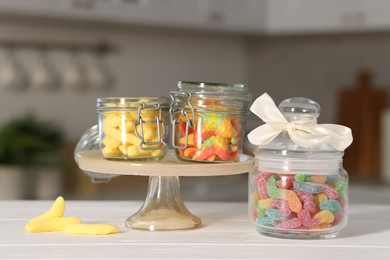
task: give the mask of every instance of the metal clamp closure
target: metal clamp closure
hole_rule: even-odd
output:
[[[137,117],[134,123],[134,133],[141,141],[139,145],[140,149],[145,150],[163,150],[167,148],[167,143],[163,140],[166,134],[165,125],[162,121],[162,115],[161,106],[159,102],[151,105],[146,105],[143,101],[142,104],[138,107],[137,112]],[[145,141],[144,132],[144,123],[147,122],[143,120],[141,114],[144,109],[158,110],[158,115],[154,119],[149,122],[156,123],[157,127],[156,126],[157,132],[157,141]],[[161,144],[163,145],[160,147],[154,147]],[[137,128],[139,124],[139,133]]]
[[[194,126],[194,121],[195,111],[191,102],[192,94],[188,92],[172,91],[170,94],[172,101],[170,108],[170,116],[172,136],[171,140],[173,148],[184,149],[188,147],[188,138],[189,128]],[[175,116],[179,113],[185,117],[185,136],[185,140],[184,145],[176,144],[176,125],[183,121]],[[177,106],[176,97],[180,96],[182,95],[187,97],[186,103],[183,105],[189,107],[183,107]]]

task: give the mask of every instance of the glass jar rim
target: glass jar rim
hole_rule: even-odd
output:
[[[214,82],[208,82],[186,81],[178,81],[177,85],[178,89],[179,90],[183,91],[188,90],[193,93],[200,92],[231,92],[244,93],[248,93],[248,86],[247,84],[239,83],[234,83],[220,82],[222,83]]]
[[[97,98],[97,102],[96,107],[98,111],[103,110],[137,110],[140,106],[132,106],[130,105],[138,103],[140,104],[145,103],[145,105],[155,105],[157,102],[162,109],[168,109],[170,104],[170,100],[166,97],[160,97],[154,96],[156,97],[146,96],[135,96],[133,97],[103,97]]]

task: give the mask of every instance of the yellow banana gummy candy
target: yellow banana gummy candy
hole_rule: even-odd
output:
[[[76,224],[81,223],[81,219],[76,217],[51,217],[53,218],[48,218],[31,222],[30,222],[25,226],[25,230],[30,233],[52,232],[59,231],[64,231],[65,227],[70,224]]]
[[[71,234],[92,235],[103,235],[117,233],[121,230],[116,226],[111,224],[69,224],[65,226],[65,233]]]
[[[38,216],[33,218],[29,221],[30,223],[33,222],[43,220],[49,218],[55,218],[62,217],[64,213],[65,209],[65,202],[62,196],[59,196],[54,202],[52,205],[52,207],[46,212]]]

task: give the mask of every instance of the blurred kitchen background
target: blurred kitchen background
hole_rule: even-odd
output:
[[[272,96],[277,104],[288,97],[299,96],[311,98],[321,105],[320,123],[339,123],[351,127],[355,138],[353,145],[346,150],[345,166],[351,177],[351,192],[357,192],[362,188],[387,190],[390,183],[390,115],[388,96],[390,89],[390,1],[380,0],[196,0],[0,0],[0,199],[53,199],[60,194],[69,199],[142,199],[146,196],[147,177],[129,176],[118,177],[107,183],[95,184],[79,170],[73,159],[74,148],[82,134],[97,122],[95,103],[98,96],[167,96],[179,80],[247,83],[254,98],[266,92]],[[243,201],[247,199],[247,175],[216,177],[180,177],[182,195],[185,200],[220,200]],[[247,124],[248,132],[262,123],[259,119],[250,114]],[[252,154],[250,144],[245,144],[245,153]]]

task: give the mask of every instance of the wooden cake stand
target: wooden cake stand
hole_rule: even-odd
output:
[[[152,231],[157,230],[171,230],[192,229],[201,226],[201,220],[190,212],[185,206],[180,194],[179,176],[218,176],[239,174],[249,172],[253,164],[253,158],[247,155],[241,154],[238,162],[218,163],[197,163],[181,161],[177,159],[173,151],[169,150],[165,158],[159,161],[124,161],[108,160],[103,157],[99,150],[91,150],[87,151],[81,151],[76,154],[79,167],[85,171],[116,175],[134,175],[149,176],[149,181],[147,194],[143,205],[140,210],[126,220],[126,226],[131,228],[148,230]]]

